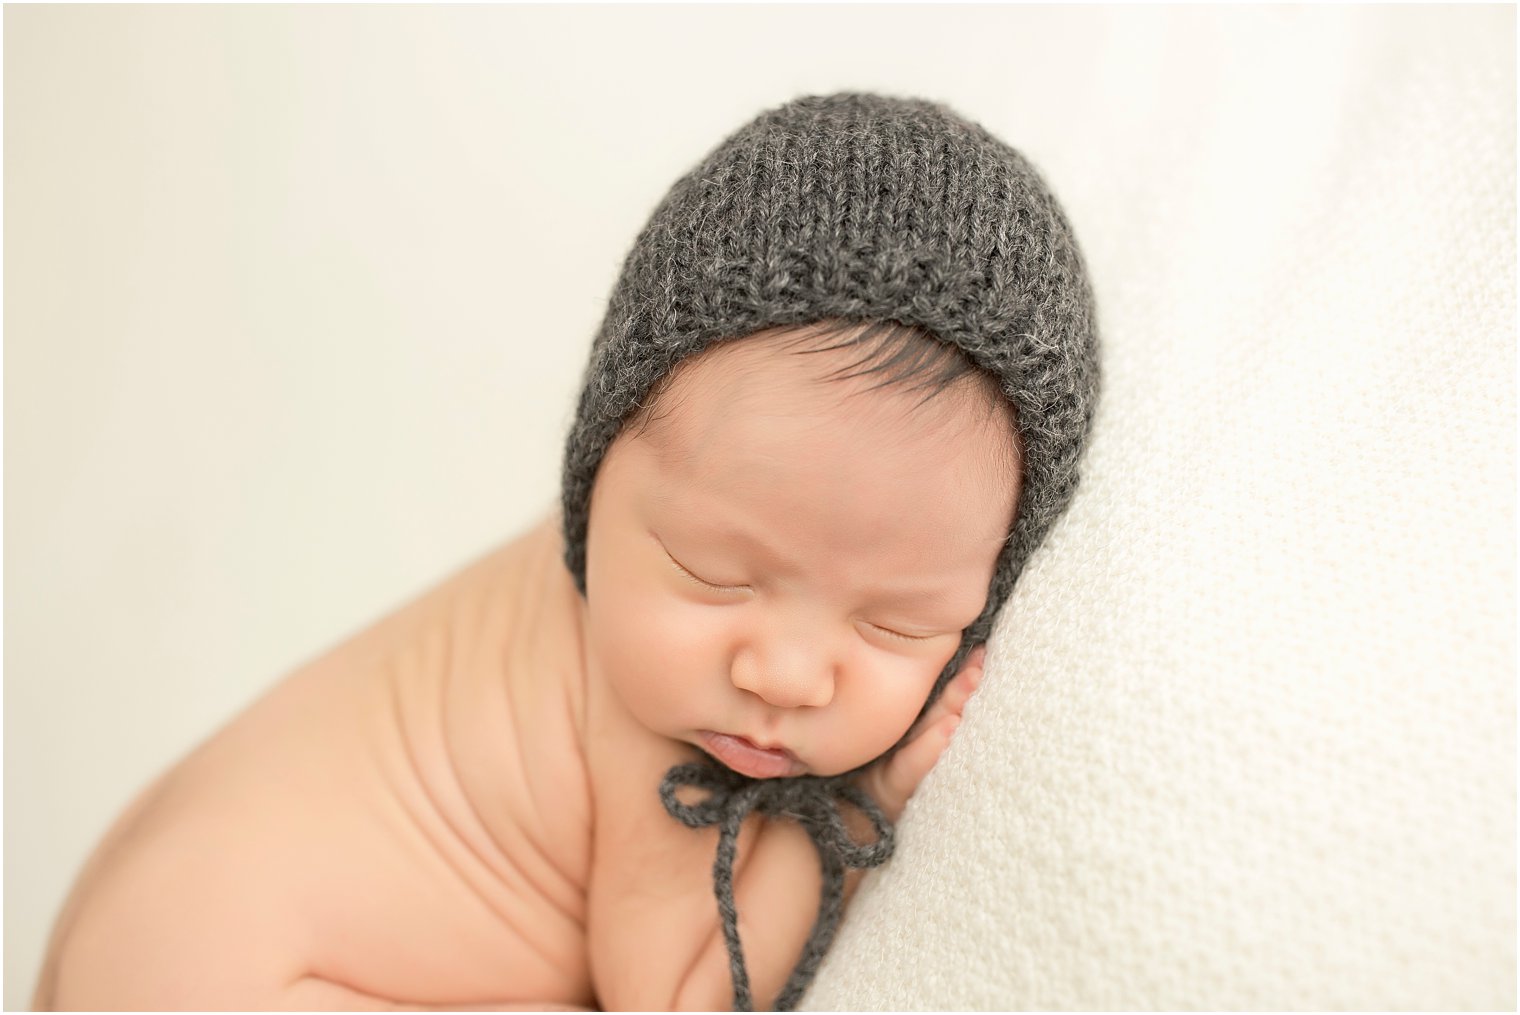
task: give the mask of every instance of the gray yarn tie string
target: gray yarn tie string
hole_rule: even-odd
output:
[[[824,878],[818,915],[798,963],[776,1001],[775,1011],[791,1011],[804,993],[832,940],[841,915],[845,869],[877,867],[891,856],[894,844],[893,827],[870,797],[843,777],[800,777],[764,780],[748,778],[712,761],[679,765],[669,770],[659,789],[667,813],[691,828],[719,825],[720,834],[713,870],[715,893],[729,956],[735,1011],[752,1011],[753,1003],[739,939],[733,889],[733,869],[738,834],[744,819],[752,812],[797,820],[809,834],[819,856]],[[876,832],[876,841],[858,845],[849,835],[839,803],[850,802],[870,819]],[[710,791],[705,800],[687,806],[676,799],[676,791],[684,786]]]

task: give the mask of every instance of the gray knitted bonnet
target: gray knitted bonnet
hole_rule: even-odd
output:
[[[982,614],[968,629],[923,706],[925,712],[989,632],[1021,569],[1073,497],[1099,391],[1098,340],[1093,299],[1082,255],[1059,204],[1032,165],[1018,152],[939,102],[855,92],[800,98],[764,112],[723,141],[671,187],[629,251],[593,345],[563,464],[564,561],[585,596],[586,542],[592,484],[605,451],[656,383],[682,361],[709,346],[779,325],[800,325],[826,318],[892,320],[925,328],[996,378],[1014,407],[1025,451],[1015,525],[998,561]],[[730,957],[736,1011],[752,1005],[731,890],[734,847],[740,824],[751,811],[800,821],[815,842],[825,878],[817,922],[774,1010],[792,1010],[813,977],[838,925],[844,868],[880,865],[892,852],[892,829],[876,805],[852,783],[865,766],[837,776],[752,780],[711,759],[673,768],[658,790],[669,814],[691,827],[720,827],[713,881]],[[877,841],[861,846],[849,838],[838,807],[844,801],[862,810],[877,828]],[[681,785],[708,790],[705,801],[687,806],[674,796]]]

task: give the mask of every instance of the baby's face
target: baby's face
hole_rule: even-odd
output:
[[[820,384],[821,357],[778,353],[761,338],[729,343],[682,367],[661,409],[676,408],[640,439],[624,431],[607,451],[594,484],[589,523],[584,624],[598,667],[635,718],[652,731],[707,751],[752,776],[835,775],[866,763],[890,748],[909,729],[968,625],[981,614],[998,555],[1013,518],[1018,482],[994,465],[1013,445],[1002,413],[982,423],[979,410],[947,411],[948,393],[915,410],[922,393],[893,388],[860,394],[872,378]],[[714,732],[791,752],[791,762],[741,766],[714,750]]]

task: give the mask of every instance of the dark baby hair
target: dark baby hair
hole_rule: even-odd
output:
[[[877,381],[869,390],[894,388],[925,392],[915,409],[937,398],[947,401],[945,408],[954,414],[980,408],[981,423],[1002,412],[1005,431],[1010,439],[995,465],[998,480],[1011,485],[1024,459],[1023,442],[1017,426],[1017,413],[1012,403],[1002,394],[998,378],[972,361],[960,348],[941,341],[929,329],[892,320],[855,320],[833,317],[795,326],[784,347],[795,354],[805,355],[849,348],[862,349],[861,355],[847,367],[818,377],[821,382],[841,382],[856,377],[876,375]],[[623,430],[634,439],[664,436],[659,424],[677,413],[679,407],[670,390],[684,368],[727,345],[717,342],[659,379],[624,424]]]

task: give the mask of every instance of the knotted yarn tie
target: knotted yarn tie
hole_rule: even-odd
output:
[[[752,1011],[752,998],[738,933],[733,887],[733,870],[738,834],[743,821],[752,812],[797,820],[808,833],[821,860],[823,884],[818,915],[798,963],[776,1001],[775,1011],[791,1011],[800,999],[832,941],[841,913],[845,869],[877,867],[891,857],[894,846],[894,828],[871,798],[844,777],[796,777],[784,779],[751,779],[714,762],[704,761],[673,766],[662,782],[659,795],[669,815],[691,828],[719,825],[720,834],[713,870],[715,892],[729,957],[734,993],[734,1011]],[[849,835],[839,803],[850,802],[870,819],[876,832],[876,841],[858,845]],[[704,800],[687,806],[676,799],[676,791],[685,785],[709,792]]]

